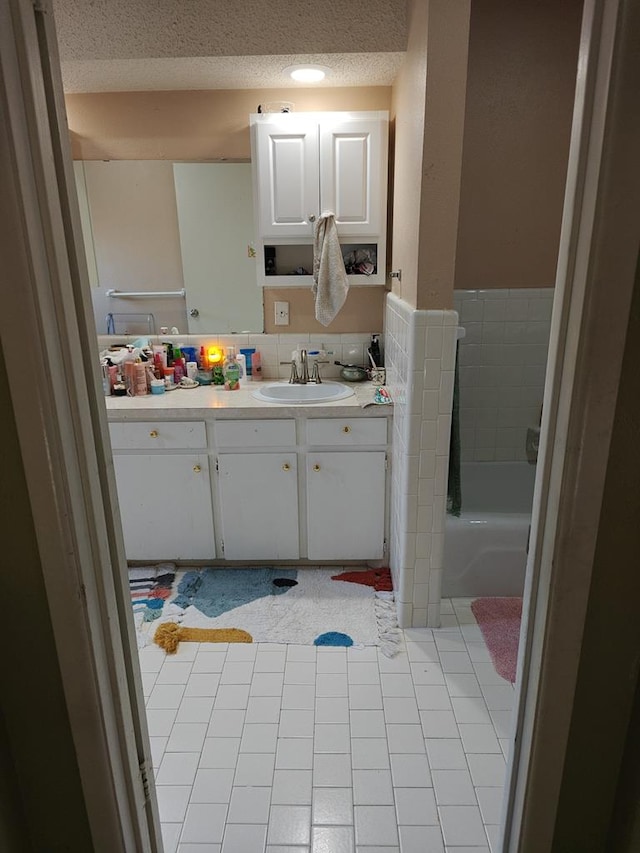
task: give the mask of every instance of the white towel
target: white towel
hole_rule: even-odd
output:
[[[334,213],[324,212],[316,221],[314,230],[313,293],[315,297],[315,317],[322,325],[327,326],[332,322],[344,304],[348,292],[349,284],[340,247]]]

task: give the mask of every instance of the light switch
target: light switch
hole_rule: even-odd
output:
[[[289,325],[289,303],[284,301],[274,301],[275,325],[282,325],[284,326]]]

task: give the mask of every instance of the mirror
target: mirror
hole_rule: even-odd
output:
[[[256,281],[251,165],[247,163],[174,163],[167,161],[77,161],[74,165],[98,333],[143,334],[175,326],[181,333],[202,334],[263,331],[263,294]]]

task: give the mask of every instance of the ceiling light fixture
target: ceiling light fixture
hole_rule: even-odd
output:
[[[289,66],[283,70],[290,75],[292,79],[298,82],[313,83],[319,82],[325,78],[330,73],[330,69],[324,66],[314,65],[297,65]]]

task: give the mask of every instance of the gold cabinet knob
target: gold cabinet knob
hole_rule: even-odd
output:
[[[347,425],[345,425],[342,429],[343,433],[347,434],[351,432],[351,427]]]
[[[318,464],[314,464],[313,469],[316,472],[320,471],[321,469],[320,465]]]
[[[149,434],[151,438],[155,438],[154,439],[158,437],[158,431],[156,430],[151,430]]]
[[[290,470],[290,466],[289,463],[284,463],[282,466],[282,470],[286,472]]]
[[[200,473],[201,471],[202,470],[200,465],[194,465],[193,468],[194,473]]]

